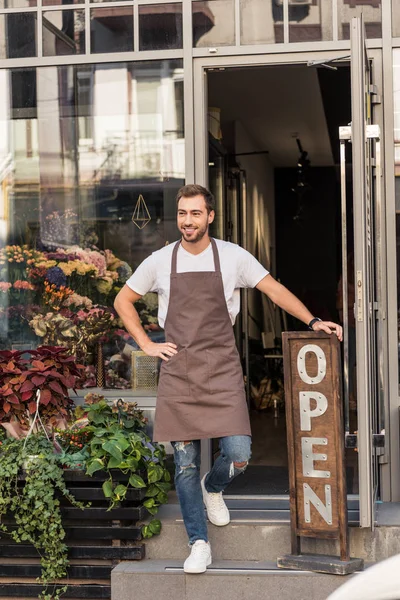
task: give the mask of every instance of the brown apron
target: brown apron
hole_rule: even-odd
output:
[[[178,345],[178,353],[161,365],[153,441],[185,441],[251,434],[248,410],[245,396],[243,374],[225,298],[218,251],[215,240],[211,238],[215,271],[177,273],[177,256],[180,240],[174,247],[171,266],[169,305],[165,324],[166,340]]]

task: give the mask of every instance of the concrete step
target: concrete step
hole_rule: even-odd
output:
[[[235,509],[230,505],[232,522],[226,527],[216,527],[209,523],[209,536],[214,557],[220,560],[251,561],[274,561],[279,556],[290,553],[290,527],[288,511],[278,510],[261,511],[260,507],[246,511]],[[351,556],[364,559],[369,562],[376,562],[400,553],[400,523],[395,525],[396,520],[392,518],[386,520],[381,519],[382,524],[373,531],[353,526],[349,528]],[[146,560],[162,560],[168,558],[183,561],[188,555],[187,537],[179,507],[177,504],[163,506],[157,516],[162,521],[162,530],[160,535],[146,541]],[[334,555],[339,553],[337,543],[332,540],[321,540],[303,539],[302,552]],[[400,507],[392,508],[393,514],[397,509],[398,521],[400,516]]]
[[[207,598],[218,598],[218,600],[258,600],[274,598],[281,600],[326,600],[329,594],[347,580],[349,576],[345,577],[312,573],[305,571],[287,571],[276,568],[276,563],[267,561],[229,561],[217,560],[208,568],[206,573],[199,575],[187,575],[183,572],[182,561],[166,560],[147,560],[136,562],[123,562],[113,569],[111,579],[111,600],[153,600],[158,597],[167,600],[203,600]]]

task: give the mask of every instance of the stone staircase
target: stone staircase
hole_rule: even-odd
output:
[[[183,561],[188,554],[187,539],[178,505],[172,504],[163,507],[160,517],[164,526],[161,535],[146,542],[146,559],[139,562],[122,562],[112,572],[112,600],[152,600],[157,597],[166,600],[206,600],[209,596],[221,600],[255,600],[275,598],[282,600],[325,600],[330,593],[345,581],[344,577],[312,573],[305,571],[287,571],[276,568],[276,557],[290,552],[289,504],[287,497],[263,498],[247,501],[246,510],[240,509],[244,499],[230,497],[227,503],[230,509],[232,521],[227,527],[219,528],[209,525],[209,532],[213,555],[213,563],[204,575],[184,575],[182,567]],[[373,532],[358,527],[358,505],[355,499],[349,500],[350,546],[351,556],[362,558],[369,564],[400,552],[400,507],[396,505],[383,506],[377,526]],[[302,544],[302,551],[310,553],[335,554],[337,550],[335,541],[305,539]]]

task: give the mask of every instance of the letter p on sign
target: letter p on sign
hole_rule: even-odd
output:
[[[319,417],[325,413],[328,407],[328,402],[326,396],[319,392],[310,391],[308,392],[299,392],[300,414],[300,427],[302,431],[311,431],[311,418]],[[315,408],[311,409],[311,400],[315,400],[316,404]]]

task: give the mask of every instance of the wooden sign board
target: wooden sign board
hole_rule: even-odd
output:
[[[346,574],[362,568],[362,560],[349,558],[347,511],[347,500],[344,452],[344,435],[342,406],[340,344],[336,335],[310,332],[287,332],[283,334],[284,370],[290,493],[292,555],[278,559],[278,566],[286,568],[299,568],[339,574]],[[326,538],[337,538],[340,543],[340,557],[325,557],[301,554],[301,537]]]

